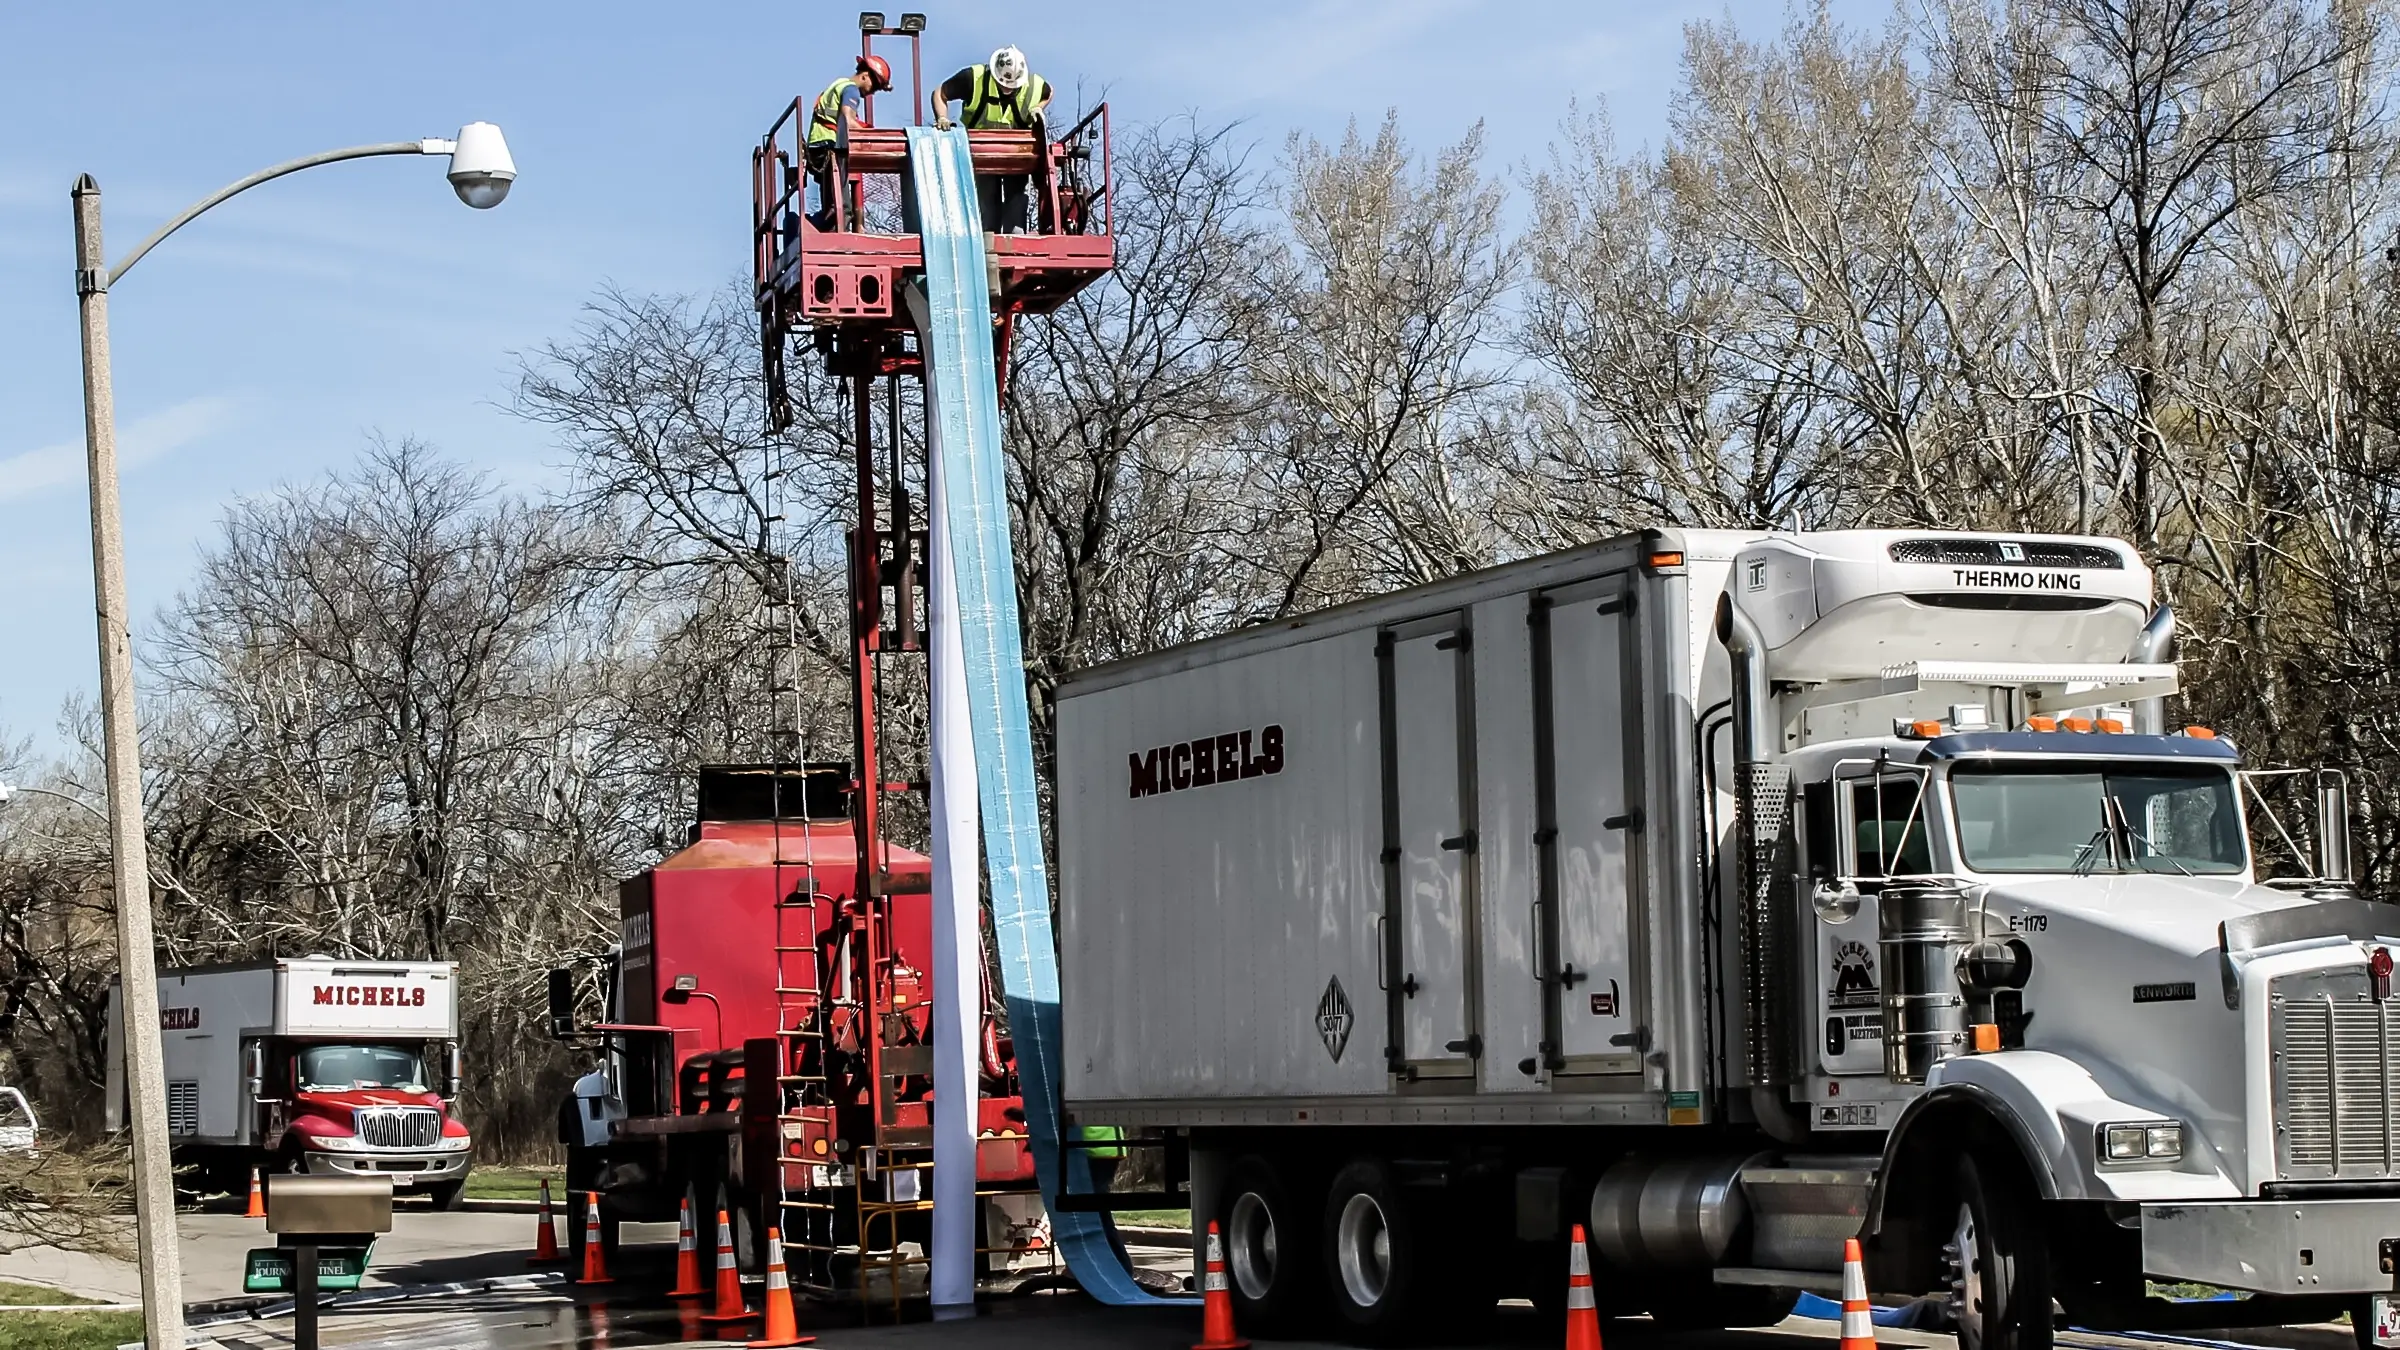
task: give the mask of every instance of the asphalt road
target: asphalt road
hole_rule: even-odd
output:
[[[357,1350],[580,1350],[608,1347],[740,1345],[757,1327],[710,1328],[658,1296],[672,1261],[672,1243],[627,1247],[616,1268],[621,1284],[583,1291],[559,1281],[526,1286],[532,1220],[526,1215],[402,1212],[381,1243],[361,1301],[326,1313],[322,1343]],[[1074,1292],[992,1297],[972,1321],[863,1325],[856,1309],[800,1304],[800,1324],[826,1346],[968,1350],[1187,1350],[1200,1330],[1197,1309],[1104,1309]],[[222,1214],[192,1214],[181,1220],[187,1289],[194,1304],[238,1297],[243,1253],[268,1242],[260,1222]],[[1610,1324],[1605,1336],[1612,1350],[1831,1350],[1837,1332],[1831,1322],[1791,1319],[1777,1329],[1679,1334],[1656,1330],[1639,1320]],[[129,1301],[139,1295],[132,1265],[37,1249],[0,1252],[0,1278],[48,1283],[93,1297]],[[1424,1350],[1517,1350],[1558,1344],[1558,1329],[1525,1306],[1504,1306],[1469,1338],[1428,1341]],[[226,1350],[286,1350],[292,1343],[289,1317],[214,1320],[201,1313],[201,1332]],[[2287,1350],[2352,1350],[2346,1327],[2222,1332],[2217,1343]],[[2161,1340],[2069,1333],[2059,1338],[2066,1350],[2161,1350]],[[1902,1350],[1953,1350],[1949,1336],[1879,1328],[1879,1343]],[[1188,1249],[1136,1245],[1134,1255],[1143,1267],[1188,1271]],[[1333,1350],[1336,1341],[1271,1342],[1288,1350]],[[496,1279],[511,1287],[450,1291],[452,1283]]]

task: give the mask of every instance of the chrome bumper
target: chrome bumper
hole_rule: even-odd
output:
[[[2391,1293],[2395,1288],[2395,1270],[2385,1263],[2386,1243],[2400,1256],[2400,1198],[2283,1201],[2249,1200],[2143,1204],[2140,1211],[2144,1272],[2153,1279],[2180,1280],[2269,1294]]]
[[[395,1189],[450,1182],[463,1178],[469,1170],[471,1149],[452,1152],[337,1153],[311,1151],[305,1154],[306,1170],[313,1175],[389,1176]]]

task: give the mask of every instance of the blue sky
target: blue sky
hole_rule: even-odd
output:
[[[504,207],[472,213],[451,198],[434,160],[399,158],[331,166],[264,187],[214,212],[147,257],[111,297],[135,631],[182,586],[228,502],[347,463],[370,435],[416,436],[513,484],[539,485],[556,459],[542,432],[508,414],[516,355],[567,332],[596,288],[695,293],[724,285],[747,267],[747,149],[790,96],[819,89],[855,53],[855,6],[812,3],[184,4],[18,0],[0,15],[0,352],[0,629],[0,727],[54,749],[61,700],[95,685],[68,189],[78,171],[102,183],[112,259],[195,198],[268,163],[322,148],[450,133],[465,120],[492,120],[505,128],[522,176]],[[1570,96],[1606,99],[1624,146],[1660,140],[1685,22],[1722,16],[1763,37],[1785,22],[1784,0],[1542,0],[1505,11],[1454,0],[1217,0],[1211,4],[985,3],[928,5],[927,76],[934,78],[1010,40],[1063,89],[1105,90],[1119,118],[1235,119],[1270,154],[1293,127],[1332,137],[1395,106],[1419,146],[1451,141],[1481,116],[1500,164],[1539,158]],[[1881,23],[1883,0],[1836,0],[1846,22]]]

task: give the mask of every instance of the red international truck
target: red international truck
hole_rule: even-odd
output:
[[[388,1176],[401,1194],[424,1194],[440,1209],[458,1203],[470,1165],[472,1137],[452,1108],[459,1078],[457,968],[454,963],[356,960],[316,956],[159,971],[158,986],[168,1131],[177,1165],[196,1169],[205,1188],[240,1193],[254,1167],[268,1174],[307,1172]],[[113,989],[108,1014],[108,1126],[117,1129],[125,1116],[120,1004]]]
[[[673,1221],[687,1195],[706,1226],[721,1205],[730,1211],[745,1265],[759,1261],[767,1225],[782,1228],[794,1285],[831,1297],[859,1292],[861,1264],[896,1263],[899,1244],[925,1242],[930,1209],[932,940],[928,858],[897,846],[879,845],[861,870],[847,765],[798,768],[719,766],[699,771],[696,818],[687,845],[621,886],[622,942],[598,962],[551,971],[553,1030],[593,1050],[595,1064],[559,1108],[570,1190],[600,1192],[605,1231],[621,1221]],[[992,1203],[985,1230],[997,1236],[1033,1196],[1034,1171],[1008,1041],[986,1012],[978,1115],[978,1189]],[[600,1020],[580,1021],[598,993]]]

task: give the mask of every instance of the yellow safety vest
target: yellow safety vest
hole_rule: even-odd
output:
[[[1050,89],[1041,77],[1029,73],[1023,85],[1013,94],[1000,88],[985,64],[971,67],[973,88],[962,115],[962,125],[971,130],[1029,128],[1039,114]]]
[[[820,95],[814,106],[806,142],[810,147],[836,142],[842,120],[842,107],[845,93],[848,89],[857,85],[857,77],[853,75],[836,80]]]

